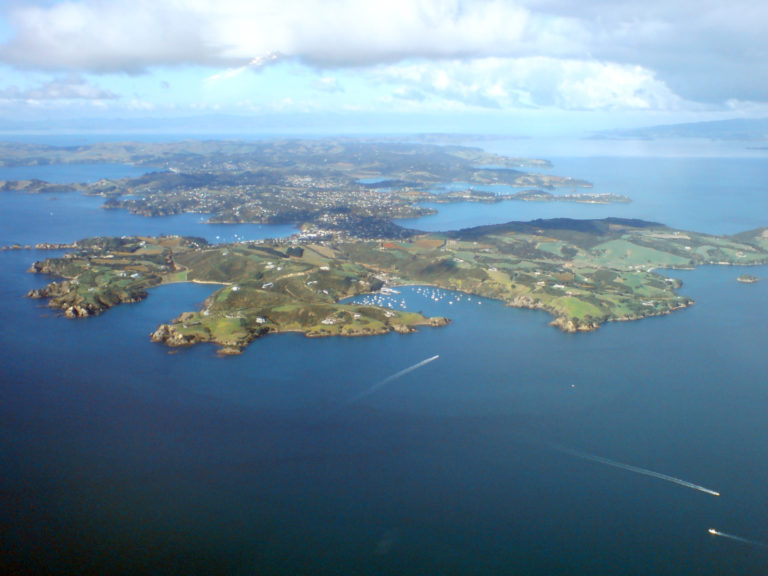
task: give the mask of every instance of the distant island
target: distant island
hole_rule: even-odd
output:
[[[767,141],[768,127],[768,118],[735,118],[733,119],[660,125],[631,129],[623,129],[602,131],[594,135],[594,139],[644,139],[653,140],[675,138],[682,138],[705,139],[724,141],[763,142]],[[759,146],[752,146],[751,149],[763,149]]]
[[[531,171],[551,168],[546,160],[506,157],[467,147],[341,139],[318,140],[234,141],[186,141],[170,143],[105,143],[79,147],[0,144],[0,166],[94,163],[120,163],[146,167],[151,172],[138,178],[104,179],[91,183],[54,184],[40,180],[0,181],[0,191],[51,194],[78,192],[105,198],[104,209],[126,210],[142,216],[161,216],[185,213],[200,213],[210,222],[312,225],[362,238],[407,237],[413,233],[398,225],[397,220],[434,214],[436,209],[425,206],[459,202],[497,203],[507,201],[564,202],[599,204],[631,201],[618,194],[590,192],[591,184],[584,180]]]
[[[412,331],[419,326],[444,326],[448,318],[427,318],[418,313],[343,302],[348,297],[407,284],[429,285],[502,301],[513,307],[545,310],[554,317],[552,324],[566,332],[592,331],[605,322],[637,319],[670,313],[693,304],[690,298],[677,294],[681,282],[655,273],[658,268],[691,268],[702,264],[751,265],[768,263],[768,229],[755,230],[726,238],[676,230],[651,222],[611,218],[599,220],[552,219],[494,225],[436,234],[412,234],[407,238],[355,238],[327,229],[310,228],[287,239],[212,245],[200,238],[160,237],[96,238],[77,242],[74,250],[64,256],[35,262],[30,270],[57,278],[44,288],[30,291],[29,298],[48,298],[48,304],[70,318],[91,317],[119,304],[140,301],[153,286],[178,282],[202,282],[222,285],[195,311],[189,311],[155,329],[152,339],[170,346],[186,346],[203,342],[215,342],[224,354],[237,353],[251,341],[266,334],[293,331],[312,336],[357,336]]]
[[[755,283],[759,281],[760,279],[759,277],[749,274],[742,274],[738,276],[737,281],[743,283]]]

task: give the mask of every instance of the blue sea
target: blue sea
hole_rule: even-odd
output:
[[[0,251],[0,517],[3,572],[73,574],[434,575],[686,575],[765,574],[768,569],[768,499],[765,494],[768,387],[768,268],[709,267],[674,273],[697,305],[669,316],[608,325],[593,333],[569,335],[550,327],[545,313],[512,309],[490,300],[410,286],[389,297],[391,304],[451,317],[449,327],[376,337],[309,339],[293,334],[266,337],[251,344],[241,356],[220,358],[210,345],[174,351],[148,341],[157,324],[197,307],[213,290],[212,286],[178,285],[155,288],[142,303],[117,307],[98,317],[80,321],[66,320],[23,294],[47,281],[25,271],[50,251]],[[725,234],[768,224],[768,162],[757,154],[567,155],[558,150],[551,173],[592,180],[596,191],[629,195],[632,204],[597,206],[562,203],[440,206],[441,214],[416,221],[424,230],[463,227],[510,219],[620,216],[645,218],[698,231]],[[98,208],[101,200],[77,195],[0,195],[0,244],[70,241],[91,235],[180,233],[228,240],[289,235],[291,228],[211,226],[194,214],[153,220]],[[720,497],[629,468],[625,465],[719,491]],[[749,286],[735,281],[744,270],[767,279]],[[506,153],[524,156],[529,142],[507,143]],[[743,540],[709,534],[709,528]]]

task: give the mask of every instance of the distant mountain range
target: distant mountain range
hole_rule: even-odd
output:
[[[105,117],[75,118],[53,116],[39,120],[0,118],[0,141],[5,134],[87,134],[109,136],[141,135],[145,136],[174,134],[184,137],[229,137],[233,138],[290,135],[296,136],[344,133],[366,135],[408,135],[408,139],[441,144],[475,142],[497,138],[536,139],[523,131],[507,132],[496,127],[489,130],[482,117],[469,115],[448,130],[443,118],[436,116],[417,126],[405,122],[405,116],[396,114],[286,114],[276,113],[247,115],[213,114],[183,117],[174,116],[122,118]],[[626,139],[644,139],[651,140],[693,138],[726,141],[752,142],[757,147],[768,146],[768,118],[756,118],[659,125],[639,128],[597,131],[589,138],[601,140]],[[418,138],[413,135],[414,131],[419,133]]]
[[[760,118],[758,119],[737,119],[664,125],[625,130],[612,130],[599,132],[592,137],[598,139],[623,139],[627,138],[638,139],[696,138],[719,140],[732,140],[762,142],[768,143],[768,118]]]
[[[486,139],[489,133],[492,137],[516,138],[527,137],[524,132],[513,127],[513,132],[499,129],[498,123],[490,124],[482,114],[466,114],[456,118],[437,115],[419,118],[417,124],[409,114],[389,113],[265,113],[246,115],[224,114],[203,114],[194,116],[96,117],[77,118],[53,116],[42,119],[12,118],[0,118],[0,140],[3,134],[73,134],[114,135],[178,135],[186,137],[254,137],[322,135],[350,134],[355,135],[406,135],[410,138],[414,132],[425,134],[424,138],[435,142],[460,141],[476,141]]]

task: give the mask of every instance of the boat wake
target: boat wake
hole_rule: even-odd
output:
[[[408,374],[438,359],[440,355],[435,355],[395,373],[387,377],[359,393],[346,401],[340,406],[328,414],[330,415],[335,414],[343,409],[348,407],[353,404],[374,393],[378,390],[391,382]]]
[[[734,535],[727,533],[719,531],[713,528],[709,528],[708,533],[712,535],[754,546],[768,549],[768,544]]]
[[[713,496],[720,496],[719,492],[703,486],[672,476],[644,468],[627,464],[592,454],[560,446],[556,445],[551,445],[552,448],[563,453],[588,461],[607,465],[616,468],[659,479],[685,487],[709,494]]]

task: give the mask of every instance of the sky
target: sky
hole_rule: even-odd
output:
[[[369,0],[0,0],[0,119],[8,128],[27,121],[52,125],[69,120],[83,125],[149,119],[166,122],[215,116],[276,130],[281,126],[347,130],[473,132],[502,131],[522,135],[584,131],[692,121],[768,116],[768,2],[757,0]]]

